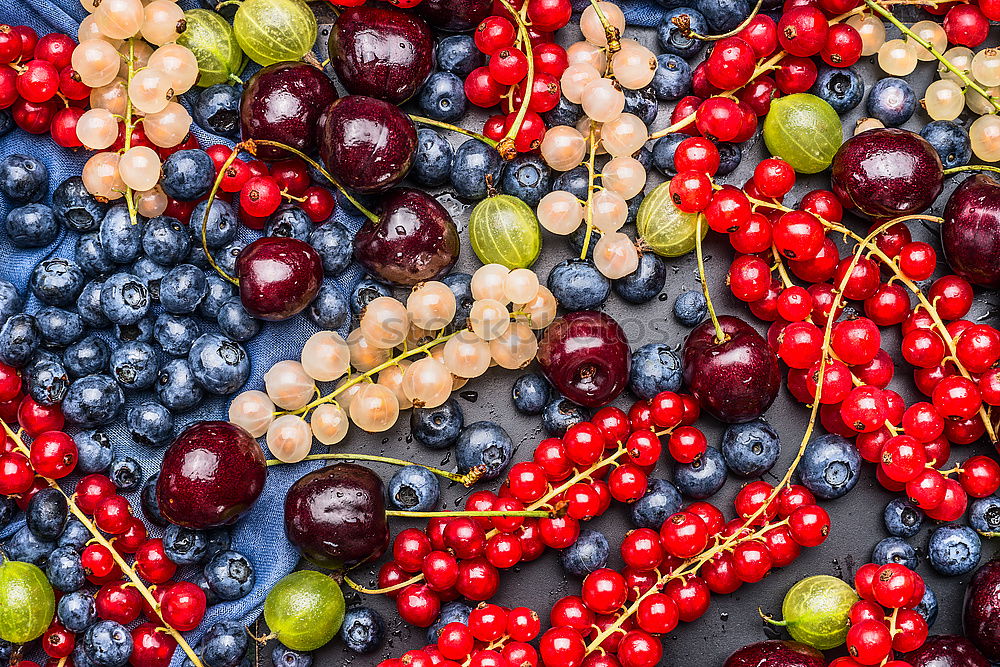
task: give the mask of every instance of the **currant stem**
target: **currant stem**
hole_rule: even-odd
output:
[[[1000,172],[1000,167],[989,165],[964,165],[943,170],[943,174],[946,176],[961,172],[970,171],[987,171]]]
[[[879,14],[895,26],[904,34],[918,44],[929,51],[936,59],[961,80],[966,88],[970,88],[982,96],[994,107],[995,111],[1000,111],[1000,98],[991,95],[977,83],[965,72],[957,68],[929,42],[915,33],[898,19],[891,12],[872,0],[864,0],[865,4],[871,9]]]
[[[620,33],[616,26],[612,25],[603,11],[598,0],[590,0],[590,4],[594,9],[597,16],[604,30],[607,44],[607,51],[609,58],[609,67],[610,65],[610,56],[621,49],[621,45],[620,41],[621,37]]]
[[[590,131],[588,136],[589,146],[589,158],[587,163],[588,173],[588,192],[586,206],[586,231],[581,250],[580,259],[585,260],[587,256],[593,231],[593,216],[591,203],[594,191],[595,167],[596,144],[597,144],[594,121],[590,121]]]
[[[343,580],[348,586],[359,593],[371,595],[380,595],[393,592],[401,589],[412,584],[417,583],[423,579],[423,574],[409,578],[411,579],[383,588],[369,589],[359,584],[349,577],[344,574]]]
[[[728,340],[728,336],[723,330],[719,321],[712,302],[704,265],[704,259],[702,245],[702,229],[703,215],[699,213],[696,219],[696,228],[695,241],[696,255],[700,282],[701,282],[703,294],[706,300],[706,305],[716,333],[715,342],[720,344]]]
[[[690,20],[681,20],[687,15],[681,15],[673,18],[672,23],[679,28],[681,32],[685,37],[702,41],[716,41],[736,35],[748,26],[754,19],[758,13],[762,5],[763,0],[757,0],[756,5],[746,18],[737,26],[731,30],[724,33],[713,35],[702,35],[690,29]]]
[[[480,518],[503,517],[546,518],[554,518],[556,513],[545,511],[497,511],[493,510],[481,511],[421,511],[387,510],[385,515],[395,517],[409,517],[424,518],[447,517],[461,517]]]
[[[520,42],[523,47],[527,62],[527,73],[525,81],[523,98],[514,121],[505,135],[498,144],[497,148],[503,158],[510,161],[517,153],[514,143],[516,136],[520,130],[529,107],[534,80],[534,71],[533,52],[530,38],[524,18],[519,11],[512,6],[507,0],[499,0],[512,16],[517,24]],[[527,9],[526,3],[523,11]]]
[[[135,125],[133,117],[133,105],[130,97],[126,100],[125,121],[124,123],[125,131],[123,154],[131,148],[132,136]],[[134,225],[138,224],[138,214],[133,196],[133,192],[130,186],[126,185],[123,195],[126,201],[131,223]],[[134,38],[129,38],[129,56],[127,66],[127,78],[125,84],[127,90],[131,82],[135,73],[134,60],[134,49],[135,43]]]
[[[416,465],[442,477],[469,487],[481,478],[481,473],[474,476],[471,472],[467,475],[462,475],[424,464],[407,461],[395,458],[371,455],[348,453],[326,453],[322,454],[308,455],[301,460],[304,461],[333,460],[364,461],[377,462],[400,466]],[[288,465],[289,463],[274,459],[265,461],[267,466]]]
[[[409,118],[415,123],[436,127],[462,134],[481,141],[494,148],[497,148],[499,142],[479,133],[445,122],[417,115],[409,114]]]
[[[140,593],[151,608],[159,612],[160,606],[150,591],[143,583],[132,567],[128,564],[112,544],[100,531],[86,514],[78,507],[73,496],[67,495],[55,480],[48,478],[42,477],[48,484],[52,488],[59,492],[66,499],[68,509],[92,535],[91,541],[101,545],[110,552],[114,560],[136,589]],[[204,667],[200,659],[179,631],[171,627],[164,622],[164,629],[177,641],[178,645],[196,667]],[[24,443],[19,434],[14,432],[4,420],[0,419],[0,423],[7,435],[15,444],[17,448],[27,458],[31,452]]]

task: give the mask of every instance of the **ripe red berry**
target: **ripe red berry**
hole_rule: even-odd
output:
[[[783,13],[777,24],[779,44],[793,56],[807,57],[815,55],[820,52],[826,42],[828,27],[827,19],[820,10],[812,6],[797,6]]]
[[[989,32],[989,21],[980,9],[974,5],[954,5],[948,11],[942,23],[943,28],[948,38],[949,44],[971,47],[977,47],[985,41]]]
[[[706,61],[706,74],[710,83],[721,90],[726,90],[739,88],[748,83],[754,73],[757,57],[751,45],[739,36],[730,36],[716,42]]]
[[[166,555],[161,538],[155,538],[147,541],[135,554],[134,568],[139,575],[148,582],[155,584],[161,584],[173,577],[177,567]]]
[[[477,48],[485,54],[490,56],[499,51],[513,46],[517,35],[514,25],[506,19],[500,16],[489,16],[482,21],[474,32],[474,40]]]
[[[859,60],[863,47],[862,37],[854,27],[843,23],[839,23],[829,27],[824,44],[820,52],[822,59],[829,65],[836,67],[848,67],[853,65]]]
[[[39,475],[51,479],[60,479],[71,473],[76,467],[78,452],[74,440],[67,434],[61,431],[46,431],[35,438],[30,447],[30,458],[32,466]]]
[[[99,618],[113,621],[126,625],[138,619],[142,609],[142,596],[134,586],[120,582],[104,584],[97,593],[94,599],[96,611]]]
[[[175,629],[184,632],[192,630],[198,626],[203,618],[206,608],[206,595],[199,586],[190,582],[182,581],[169,585],[160,601],[160,612],[164,621]]]

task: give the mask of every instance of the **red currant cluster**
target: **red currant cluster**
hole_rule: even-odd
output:
[[[989,20],[1000,20],[1000,3],[995,0],[979,0],[978,2],[964,3],[943,3],[930,8],[927,13],[946,17],[942,20],[941,25],[948,39],[948,44],[974,48],[982,44],[989,37]]]
[[[510,5],[523,14],[515,18],[500,1],[496,0],[492,15],[483,20],[475,30],[474,38],[477,48],[489,58],[488,65],[477,68],[467,76],[464,88],[467,99],[478,107],[488,108],[500,105],[503,112],[487,119],[483,131],[485,136],[498,141],[509,135],[517,120],[528,86],[531,92],[527,108],[513,138],[516,151],[527,152],[538,148],[547,128],[540,114],[555,108],[560,98],[560,78],[568,66],[567,52],[554,41],[554,32],[568,23],[572,14],[572,5],[568,0],[514,0]],[[524,17],[530,22],[527,33],[531,48],[527,49],[516,25],[524,22]],[[529,77],[527,50],[532,60],[533,70]]]
[[[838,658],[829,667],[859,667],[869,665],[882,665],[886,667],[903,667],[909,663],[894,659],[893,651],[908,653],[921,647],[928,636],[928,626],[922,615],[914,610],[924,595],[925,585],[920,575],[901,564],[891,563],[881,566],[869,563],[859,568],[854,580],[856,590],[862,599],[852,606],[849,616],[850,627],[846,641],[849,656]]]
[[[706,449],[707,439],[693,424],[701,413],[693,397],[663,391],[651,400],[636,402],[628,414],[613,406],[600,409],[590,421],[573,425],[562,438],[548,438],[537,445],[532,460],[513,465],[498,492],[481,491],[471,494],[464,505],[467,511],[494,511],[551,510],[552,518],[498,517],[433,517],[425,530],[407,529],[397,535],[392,546],[393,559],[381,567],[378,576],[379,590],[394,596],[400,618],[411,624],[427,628],[437,618],[441,603],[461,596],[477,602],[493,598],[499,586],[501,570],[539,558],[547,548],[564,549],[575,543],[580,533],[580,522],[602,515],[614,500],[633,503],[646,493],[648,475],[663,454],[659,435],[670,433],[668,452],[677,461],[690,462]]]
[[[63,147],[77,147],[81,145],[76,134],[76,124],[89,105],[90,87],[82,83],[72,66],[71,57],[77,42],[71,37],[57,32],[40,37],[28,26],[0,25],[0,109],[9,109],[16,125],[29,133],[38,134],[50,132],[54,141]]]

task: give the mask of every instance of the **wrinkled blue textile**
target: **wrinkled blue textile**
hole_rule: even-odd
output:
[[[283,535],[283,500],[288,487],[311,466],[319,467],[322,463],[303,463],[293,466],[278,466],[270,469],[265,491],[251,512],[233,528],[233,548],[247,556],[256,570],[256,587],[243,599],[210,607],[200,628],[186,635],[193,647],[205,628],[222,619],[236,619],[246,624],[252,623],[259,614],[266,594],[277,580],[292,570],[298,562],[298,554]],[[298,358],[302,343],[317,329],[306,317],[300,316],[282,323],[265,323],[259,335],[245,345],[253,370],[245,389],[263,389],[262,374],[277,361]],[[50,173],[49,191],[43,203],[51,204],[51,193],[68,177],[79,174],[90,153],[86,151],[71,151],[58,146],[46,135],[36,136],[17,129],[0,139],[0,156],[18,153],[39,157],[45,164]],[[21,0],[0,6],[0,23],[29,25],[41,35],[53,32],[63,32],[76,37],[79,22],[86,14],[78,0]],[[11,281],[25,294],[29,274],[39,261],[54,256],[73,257],[77,235],[64,229],[55,243],[40,249],[13,248],[0,225],[0,277]],[[118,454],[131,456],[140,462],[147,477],[157,472],[163,451],[135,445],[124,427],[124,414],[129,406],[150,397],[150,392],[134,392],[127,396],[127,404],[118,423],[106,429]],[[225,419],[229,398],[209,397],[196,410],[176,416],[177,431],[198,420]],[[653,26],[659,22],[663,10],[653,2],[622,2],[629,25]],[[338,278],[338,285],[348,294],[363,274],[357,266],[352,266]],[[209,135],[196,125],[192,128],[204,148],[220,142],[232,146],[232,141]],[[338,211],[334,217],[355,232],[364,220]],[[0,220],[4,219],[11,207],[0,192]],[[28,302],[27,310],[32,313],[40,307],[33,296]],[[198,6],[194,0],[181,0],[180,5],[186,9]],[[245,229],[242,239],[247,243],[258,234]],[[128,495],[136,511],[139,506],[138,493]],[[6,538],[24,522],[9,527],[0,538]],[[181,570],[179,577],[189,578],[194,570]],[[179,650],[174,659],[174,666],[182,660],[183,655]],[[214,330],[205,320],[199,320],[205,330]],[[160,536],[160,529],[151,526],[151,535]]]

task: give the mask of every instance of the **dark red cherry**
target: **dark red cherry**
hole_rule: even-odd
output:
[[[573,402],[589,407],[604,406],[622,393],[628,382],[631,360],[631,353],[625,333],[616,320],[604,313],[593,311],[575,311],[555,320],[547,329],[539,344],[537,358],[546,376],[561,394]]]
[[[433,28],[449,32],[470,32],[484,19],[492,13],[493,0],[423,0],[416,8],[417,13],[425,19]]]
[[[258,319],[277,321],[287,319],[305,309],[318,293],[323,277],[322,261],[316,250],[306,242],[294,238],[278,237],[264,237],[253,242],[240,253],[236,265],[241,301],[248,312]]]

